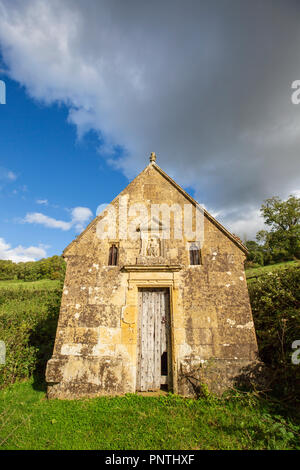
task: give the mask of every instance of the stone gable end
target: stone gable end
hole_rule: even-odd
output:
[[[202,238],[197,259],[200,264],[191,265],[190,249],[196,239],[184,235],[179,239],[175,237],[179,219],[172,215],[170,219],[170,238],[162,238],[168,228],[162,219],[150,216],[153,205],[163,204],[179,208],[183,213],[185,205],[192,205],[192,230],[195,226],[196,203],[152,161],[111,203],[116,215],[115,219],[104,210],[64,252],[67,267],[53,355],[47,366],[48,396],[62,398],[115,394],[163,388],[188,396],[194,395],[201,382],[205,382],[213,391],[221,392],[239,376],[244,368],[257,360],[257,346],[244,269],[245,247],[205,211],[203,218]],[[128,228],[140,216],[140,226],[133,232],[135,239],[123,237],[125,227],[120,215],[120,200]],[[115,232],[107,238],[99,238],[99,225],[106,217]],[[117,251],[117,265],[109,265],[109,251],[113,245]],[[142,206],[144,213],[138,213],[137,208]]]

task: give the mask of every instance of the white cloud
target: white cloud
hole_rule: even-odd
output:
[[[0,182],[12,182],[16,180],[17,179],[17,175],[12,171],[6,168],[2,167],[0,167]]]
[[[69,230],[71,227],[71,223],[54,219],[41,213],[28,213],[23,220],[23,222],[33,224],[37,224],[42,225],[49,228],[58,228],[65,231]]]
[[[24,223],[37,224],[42,225],[49,228],[53,228],[60,229],[64,231],[67,231],[74,227],[77,233],[83,231],[84,227],[93,214],[89,208],[81,207],[76,207],[71,210],[71,221],[66,221],[58,220],[41,213],[28,213],[22,221]]]
[[[19,245],[13,249],[10,244],[6,243],[4,239],[0,237],[0,259],[7,260],[11,260],[15,262],[20,262],[35,261],[38,259],[46,257],[47,254],[44,246],[37,246],[39,247],[31,246],[26,248],[21,245]]]
[[[8,171],[7,174],[7,178],[11,181],[12,181],[16,180],[17,176],[16,174],[11,171]]]
[[[37,199],[36,202],[37,204],[44,205],[48,205],[48,200],[46,199]]]
[[[96,216],[97,216],[110,204],[108,203],[103,203],[99,205],[98,206],[96,210]]]
[[[71,212],[72,218],[71,222],[71,226],[74,226],[78,234],[79,233],[84,229],[84,228],[86,224],[93,215],[90,209],[89,208],[81,207],[75,207]]]
[[[235,220],[228,217],[224,219],[224,224],[229,231],[240,237],[243,241],[248,240],[256,240],[256,234],[259,230],[266,229],[263,219],[260,214],[260,210],[254,209],[238,215],[240,216]],[[219,220],[223,219],[220,215]]]
[[[294,197],[300,198],[300,189],[298,190],[291,191],[291,195],[296,196]]]

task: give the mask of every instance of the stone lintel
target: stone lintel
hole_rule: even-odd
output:
[[[147,272],[151,271],[168,272],[176,272],[181,270],[183,266],[179,265],[146,265],[142,264],[144,265],[124,265],[121,270],[125,272]]]

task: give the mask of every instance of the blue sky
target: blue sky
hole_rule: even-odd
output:
[[[300,78],[300,4],[298,0],[275,1],[205,0],[170,0],[149,2],[114,0],[50,0],[0,0],[0,78],[6,82],[8,103],[0,106],[0,257],[18,261],[59,254],[95,214],[98,205],[109,202],[147,165],[150,152],[156,151],[159,165],[202,204],[228,229],[243,239],[254,239],[257,231],[264,227],[259,208],[265,199],[274,196],[284,199],[291,194],[300,195],[300,107],[291,102],[292,83]]]
[[[68,222],[72,219],[71,210],[77,207],[90,208],[91,216],[83,220],[84,225],[95,216],[98,205],[112,200],[128,183],[128,179],[120,172],[109,166],[98,151],[99,143],[98,137],[91,131],[78,140],[75,126],[67,122],[68,112],[64,105],[56,105],[46,106],[28,97],[23,87],[6,77],[1,77],[6,82],[6,105],[0,105],[1,152],[0,199],[1,238],[14,249],[21,244],[25,249],[31,246],[42,247],[48,256],[59,254],[79,232],[74,225],[67,230],[47,227],[34,223],[24,223],[27,214],[40,213],[57,220]],[[26,252],[20,256],[32,258]]]

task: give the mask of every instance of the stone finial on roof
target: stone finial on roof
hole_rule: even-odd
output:
[[[150,159],[150,161],[151,163],[156,161],[156,156],[155,152],[151,152]]]

